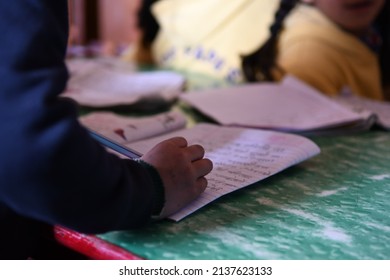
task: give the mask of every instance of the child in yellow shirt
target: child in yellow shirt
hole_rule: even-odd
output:
[[[389,57],[385,50],[389,48],[389,22],[385,15],[389,13],[389,3],[384,0],[367,1],[363,0],[306,0],[302,1],[292,0],[264,0],[260,1],[248,0],[213,0],[212,2],[204,0],[145,0],[143,10],[144,14],[148,12],[150,21],[156,19],[152,28],[148,27],[147,17],[143,17],[143,24],[140,28],[148,35],[143,38],[144,51],[148,46],[152,55],[148,58],[160,66],[179,70],[201,72],[212,77],[224,79],[233,83],[248,81],[271,80],[278,80],[288,73],[294,75],[328,95],[338,94],[347,85],[355,94],[374,99],[383,99],[383,87],[389,84]]]
[[[389,59],[386,50],[388,46],[388,39],[385,28],[389,28],[385,18],[389,11],[389,5],[383,0],[364,1],[322,0],[306,0],[301,2],[294,0],[282,0],[270,30],[271,35],[259,50],[243,58],[243,70],[248,81],[265,80],[274,80],[286,73],[295,75],[328,95],[337,95],[345,85],[347,86],[357,95],[379,100],[383,98],[383,87],[388,81],[389,76],[388,63]],[[381,73],[383,81],[381,85]]]

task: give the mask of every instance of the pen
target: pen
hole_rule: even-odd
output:
[[[107,147],[123,155],[132,159],[135,159],[141,157],[141,156],[142,155],[135,151],[117,143],[94,131],[90,130],[88,130],[91,136],[101,144],[106,147]]]

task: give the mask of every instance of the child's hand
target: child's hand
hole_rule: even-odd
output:
[[[164,141],[158,144],[147,153],[143,155],[141,159],[155,167],[159,173],[163,182],[165,190],[165,204],[159,217],[164,218],[176,212],[200,195],[207,188],[207,181],[205,177],[213,168],[212,162],[204,157],[205,152],[202,146],[198,145],[193,145],[189,146],[186,140],[181,137],[176,137]]]

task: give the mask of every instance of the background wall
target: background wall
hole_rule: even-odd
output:
[[[107,42],[111,42],[118,45],[123,44],[128,44],[133,41],[137,37],[136,22],[136,14],[140,1],[141,0],[99,0],[100,4],[100,19],[99,23],[100,33],[100,37],[103,41]]]
[[[86,44],[97,40],[106,43],[117,45],[129,44],[134,41],[137,35],[136,24],[136,13],[141,0],[69,0],[71,32],[70,42],[77,44]]]

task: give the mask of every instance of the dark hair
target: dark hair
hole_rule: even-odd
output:
[[[242,56],[242,69],[245,77],[247,81],[273,81],[274,79],[272,72],[276,70],[284,72],[283,70],[276,65],[277,50],[276,49],[278,38],[280,33],[283,28],[283,23],[285,19],[290,12],[296,5],[300,1],[296,0],[281,0],[277,11],[274,18],[274,21],[270,28],[270,36],[266,42],[256,51],[248,55]]]
[[[286,17],[299,1],[297,0],[281,0],[279,7],[275,15],[274,21],[270,28],[271,35],[265,43],[256,51],[248,55],[242,57],[242,67],[244,75],[247,81],[273,81],[274,79],[273,71],[278,71],[283,72],[283,70],[276,64],[277,52],[276,48],[279,35],[283,27],[283,22]],[[385,5],[376,20],[376,25],[379,29],[382,39],[382,46],[379,55],[381,71],[382,83],[383,86],[390,86],[390,5],[390,1],[385,1]]]
[[[382,79],[382,86],[390,86],[390,16],[389,18],[390,12],[390,2],[385,0],[385,5],[381,12],[376,20],[376,24],[378,28],[382,38],[382,44],[379,55],[381,71]]]
[[[159,29],[159,25],[158,23],[151,12],[151,5],[159,0],[142,0],[141,5],[139,9],[137,17],[138,17],[138,26],[142,32],[143,34],[141,41],[141,45],[146,48],[150,47],[155,38],[157,34]]]

